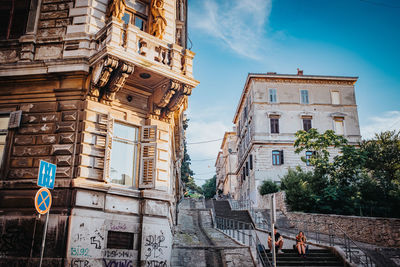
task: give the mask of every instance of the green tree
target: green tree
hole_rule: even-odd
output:
[[[190,167],[191,163],[191,159],[187,151],[187,144],[185,136],[184,138],[184,155],[181,164],[181,178],[182,182],[187,183],[189,182],[191,176],[192,178],[194,174]],[[183,128],[186,132],[186,130],[188,126],[189,119],[185,119],[183,122]]]
[[[291,209],[295,211],[311,212],[315,211],[313,209],[317,200],[317,196],[313,192],[310,185],[310,181],[312,180],[313,173],[303,171],[299,166],[295,169],[297,170],[289,169],[287,174],[282,178],[281,183],[281,190],[284,190],[286,193],[286,202]]]
[[[214,196],[216,193],[216,175],[215,175],[210,179],[206,180],[205,184],[202,185],[203,195],[204,193],[205,198],[209,199],[210,198],[214,197]]]
[[[333,147],[335,148],[342,147],[347,144],[347,140],[344,137],[336,135],[333,130],[328,130],[321,134],[317,130],[313,128],[306,132],[302,130],[298,131],[295,135],[297,138],[294,143],[295,151],[297,153],[304,151],[312,151],[313,154],[309,160],[310,164],[314,166],[317,173],[321,176],[328,174],[331,170],[332,164],[329,159],[330,155],[328,148]],[[302,157],[302,161],[306,162],[306,158]]]
[[[366,153],[366,160],[365,165],[366,171],[371,174],[372,179],[363,183],[362,197],[364,200],[364,206],[371,206],[370,199],[373,199],[376,203],[375,210],[381,210],[384,216],[389,213],[394,214],[398,217],[400,217],[400,131],[387,131],[375,135],[375,138],[361,142],[361,149]],[[370,190],[375,187],[375,190]]]
[[[267,195],[265,194],[275,193],[279,191],[279,186],[277,184],[270,180],[265,180],[267,181],[263,181],[262,185],[259,187],[259,191],[261,195]]]
[[[296,133],[297,139],[294,144],[296,153],[303,151],[315,151],[309,162],[315,167],[312,172],[305,172],[298,168],[294,170],[289,170],[288,174],[283,177],[281,188],[286,191],[287,204],[294,210],[310,212],[380,216],[386,216],[400,217],[400,132],[391,131],[378,134],[373,139],[364,141],[358,146],[347,145],[347,140],[341,136],[335,135],[333,131],[327,131],[320,135],[314,128],[307,132],[301,131]],[[340,153],[332,159],[329,153],[329,148],[338,148]]]

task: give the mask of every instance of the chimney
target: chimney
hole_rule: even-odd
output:
[[[297,75],[303,75],[303,70],[300,70],[298,67],[297,69]]]

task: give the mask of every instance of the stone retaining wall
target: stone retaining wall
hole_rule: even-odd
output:
[[[317,230],[320,232],[328,234],[329,232],[328,226],[330,223],[334,223],[345,231],[348,236],[354,240],[371,244],[388,247],[400,247],[400,219],[388,218],[365,217],[351,216],[336,215],[316,214],[296,212],[287,212],[286,215],[288,219],[300,229],[304,229],[304,222],[308,222],[307,227],[309,231]],[[301,221],[301,223],[297,223],[294,221]]]

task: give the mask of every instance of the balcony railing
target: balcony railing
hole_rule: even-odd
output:
[[[187,76],[189,78],[193,78],[192,72],[193,72],[192,64],[193,64],[194,53],[175,44],[170,44],[165,41],[160,39],[140,30],[134,25],[121,23],[115,20],[110,20],[105,27],[96,34],[97,52],[105,51],[115,56],[145,67],[151,67],[156,70],[157,68],[161,71],[173,71],[175,74]]]

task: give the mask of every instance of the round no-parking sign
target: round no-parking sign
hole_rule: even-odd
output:
[[[35,201],[34,199],[36,211],[37,210],[40,214],[46,214],[49,210],[51,206],[52,202],[52,199],[50,191],[46,188],[43,188],[39,189],[35,196]]]

